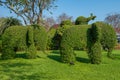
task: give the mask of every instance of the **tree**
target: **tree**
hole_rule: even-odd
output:
[[[120,27],[120,14],[119,13],[115,13],[113,14],[108,14],[104,21],[109,24],[110,24],[114,27],[116,27],[114,28]]]
[[[58,16],[57,21],[59,23],[63,22],[61,21],[70,20],[71,21],[72,20],[72,16],[67,15],[66,13],[62,13],[62,14]]]
[[[6,17],[8,18],[0,18],[0,35],[4,33],[3,32],[5,31],[5,29],[11,26],[18,25],[22,25],[21,21],[19,19],[11,17]]]
[[[46,10],[50,12],[50,9],[57,6],[54,5],[54,2],[57,0],[0,0],[0,2],[1,6],[5,6],[6,7],[16,14],[18,15],[16,16],[19,16],[23,19],[25,24],[27,25],[28,24],[40,24],[41,22],[43,11]]]
[[[53,17],[47,17],[45,20],[45,21],[49,27],[51,27],[56,23]]]

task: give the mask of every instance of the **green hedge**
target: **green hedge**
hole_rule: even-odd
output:
[[[17,49],[18,48],[24,48],[25,50],[26,46],[26,36],[27,28],[25,27],[17,26],[13,26],[8,28],[7,28],[2,36],[2,58],[5,59],[14,58],[15,56],[15,52]]]
[[[4,34],[2,36],[2,59],[10,59],[15,57],[15,53],[19,48],[27,51],[27,56],[25,57],[30,58],[35,58],[36,56],[36,47],[38,50],[38,48],[43,51],[45,50],[47,42],[47,34],[44,28],[36,25],[33,25],[31,26],[24,27],[20,26],[13,26],[5,30]]]
[[[60,51],[62,59],[63,62],[74,63],[75,61],[75,59],[74,48],[78,47],[76,48],[86,48],[87,44],[87,31],[90,26],[91,25],[79,25],[79,26],[68,28],[70,29],[65,30],[65,33],[64,31],[63,36],[61,42],[61,50]]]
[[[108,57],[111,57],[112,51],[114,48],[117,42],[117,39],[115,31],[112,26],[106,23],[102,22],[98,22],[94,23],[99,27],[101,27],[102,31],[102,34],[101,43],[103,47],[103,49],[108,51],[108,55],[107,53]]]
[[[54,50],[55,48],[54,47],[54,43],[53,39],[55,35],[56,31],[56,29],[52,28],[48,31],[48,35],[47,48],[46,46],[47,50]]]
[[[101,62],[101,57],[102,47],[100,41],[102,36],[101,33],[101,28],[96,25],[97,24],[92,24],[92,26],[89,30],[88,28],[87,35],[87,45],[88,51],[88,55],[92,64],[100,64]]]
[[[33,29],[34,31],[33,30],[34,34],[33,33],[34,37],[35,47],[39,50],[45,51],[47,46],[47,41],[48,37],[47,32],[46,33],[45,27],[37,25],[37,24],[31,26],[35,29]]]
[[[71,20],[65,20],[61,22],[60,25],[61,27],[65,25],[72,25],[72,24]]]

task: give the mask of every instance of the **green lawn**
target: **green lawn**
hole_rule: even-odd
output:
[[[37,59],[26,59],[24,58],[24,54],[21,54],[20,51],[17,55],[18,58],[11,60],[0,60],[0,80],[120,80],[120,50],[117,50],[113,52],[114,59],[110,59],[106,57],[106,53],[104,52],[103,51],[102,64],[98,65],[90,64],[88,59],[87,56],[86,52],[82,51],[76,51],[77,57],[77,61],[75,65],[72,65],[61,63],[60,59],[60,55],[59,55],[58,51],[47,51],[47,55],[42,53],[43,52],[38,52],[39,56]]]

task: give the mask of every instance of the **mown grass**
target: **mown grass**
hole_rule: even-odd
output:
[[[16,59],[8,60],[0,60],[0,80],[120,80],[120,50],[117,50],[113,52],[113,55],[114,59],[110,59],[106,57],[106,53],[104,52],[103,51],[102,60],[102,64],[98,65],[90,64],[88,59],[87,56],[86,52],[82,51],[76,51],[77,59],[76,64],[74,65],[65,64],[61,62],[59,52],[57,51],[49,51],[45,52],[48,54],[43,54],[42,52],[38,52],[39,56],[37,59],[25,59],[24,54],[25,56],[24,52],[22,55],[21,52],[18,52],[17,57]]]

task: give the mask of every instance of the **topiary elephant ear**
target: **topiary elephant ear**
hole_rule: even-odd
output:
[[[39,50],[45,51],[47,44],[47,33],[45,29],[45,27],[37,25],[38,24],[35,24],[30,26],[33,27],[34,36],[34,40],[36,48]]]

